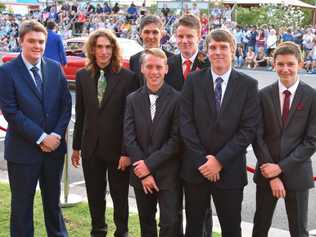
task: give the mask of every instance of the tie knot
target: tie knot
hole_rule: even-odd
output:
[[[288,97],[289,95],[290,97],[291,93],[289,90],[285,90],[284,92],[283,90],[283,94]]]
[[[39,69],[35,66],[34,65],[31,69],[32,72],[35,73],[39,71]]]
[[[220,84],[224,81],[223,80],[221,77],[217,77],[219,78],[216,78],[215,82],[217,83],[215,84]]]
[[[104,75],[104,71],[102,70],[100,70],[100,77],[103,77]]]
[[[191,66],[191,61],[188,59],[184,61],[184,64],[187,66]]]

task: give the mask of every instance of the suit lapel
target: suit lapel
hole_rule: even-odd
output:
[[[22,59],[21,55],[19,55],[17,59],[19,61],[17,61],[19,66],[19,70],[22,77],[26,82],[30,88],[40,101],[42,98],[35,84],[33,79],[30,74]]]
[[[281,109],[280,104],[279,91],[278,84],[277,82],[272,85],[272,93],[271,97],[273,101],[274,109],[276,115],[279,122],[280,127],[284,126],[282,124]]]
[[[288,119],[285,125],[285,127],[287,127],[293,117],[294,114],[299,103],[301,102],[303,94],[303,87],[301,83],[303,82],[300,82],[295,93],[295,95],[292,102],[289,113]]]
[[[145,118],[146,122],[146,126],[147,128],[151,127],[152,122],[151,118],[150,107],[150,103],[148,95],[146,91],[146,86],[143,86],[141,91],[140,94],[139,101],[138,105],[140,106],[141,110],[142,113]]]
[[[118,73],[112,73],[110,78],[107,78],[108,82],[106,90],[101,103],[101,109],[105,107],[111,97],[111,96],[115,90],[116,86],[118,85],[121,80],[124,80],[124,78],[120,78]]]
[[[43,98],[47,98],[49,88],[53,88],[53,85],[51,85],[52,80],[48,79],[50,78],[49,75],[53,75],[54,74],[50,73],[49,68],[48,68],[46,60],[42,59],[41,66],[42,75],[43,87]],[[53,78],[54,80],[56,79],[54,78]]]
[[[217,113],[215,107],[216,109],[215,99],[213,79],[212,76],[210,68],[209,70],[205,70],[205,75],[204,75],[201,77],[202,89],[204,92],[205,96],[207,99],[209,106],[209,108],[212,112],[212,114],[216,114]]]

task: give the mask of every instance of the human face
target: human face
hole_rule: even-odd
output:
[[[164,82],[164,78],[168,71],[168,67],[164,59],[161,58],[153,55],[149,54],[145,56],[144,61],[141,66],[141,71],[143,74],[146,81],[146,84],[149,89],[154,92],[158,91],[160,89]]]
[[[211,40],[208,45],[208,56],[211,63],[212,70],[219,75],[223,75],[225,73],[231,68],[233,56],[234,54],[232,47],[229,42]]]
[[[281,82],[284,86],[288,88],[292,86],[297,81],[298,77],[298,72],[302,65],[299,62],[297,58],[293,55],[287,54],[289,55],[277,55],[274,62],[274,66],[275,70],[279,77]]]
[[[95,48],[95,56],[97,65],[101,68],[105,68],[111,61],[113,52],[113,48],[111,43],[107,37],[105,37],[101,36],[97,38]]]
[[[162,30],[156,24],[152,23],[151,24],[145,25],[141,32],[140,36],[141,36],[145,48],[159,48],[160,46],[160,41],[162,37]]]
[[[30,63],[34,65],[35,64],[40,60],[43,54],[45,49],[46,35],[42,32],[31,31],[31,32],[26,33],[20,40],[20,44],[22,49],[22,53],[26,60]]]
[[[193,56],[196,51],[198,50],[198,46],[200,38],[200,32],[199,32],[195,29],[180,25],[177,29],[176,32],[176,39],[177,45],[181,53],[185,58],[189,58]]]

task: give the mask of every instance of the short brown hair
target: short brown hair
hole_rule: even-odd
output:
[[[175,27],[176,31],[179,26],[183,26],[187,27],[192,28],[198,31],[199,34],[201,31],[201,25],[200,20],[197,16],[190,14],[186,15],[185,15],[180,18],[175,25]]]
[[[46,35],[44,36],[47,37],[47,31],[43,25],[39,22],[35,20],[25,20],[27,21],[23,21],[20,27],[19,32],[19,39],[22,41],[25,35],[26,34],[33,31],[37,32],[41,32]]]
[[[273,56],[273,61],[275,62],[277,56],[280,55],[294,55],[298,61],[299,63],[303,62],[303,56],[300,47],[296,44],[293,42],[287,41],[279,44],[275,50]]]
[[[156,16],[152,15],[147,15],[149,16],[145,16],[141,19],[139,31],[140,33],[146,25],[153,24],[157,25],[157,27],[161,29],[163,28],[163,24],[160,18]]]
[[[140,63],[143,64],[144,60],[147,55],[152,55],[160,58],[164,60],[166,65],[167,63],[167,57],[165,53],[162,49],[158,48],[153,48],[149,49],[145,49],[142,54],[140,59]]]
[[[234,52],[235,52],[237,47],[236,44],[235,38],[233,34],[227,30],[221,29],[214,29],[207,35],[206,40],[206,46],[208,49],[208,46],[211,40],[213,40],[219,42],[228,42],[230,45],[233,53]]]
[[[122,66],[122,59],[121,50],[118,43],[116,36],[112,33],[112,31],[105,29],[100,29],[93,31],[89,36],[86,42],[85,41],[84,49],[87,59],[86,68],[87,70],[91,70],[93,75],[95,74],[97,67],[96,59],[95,54],[95,49],[97,40],[99,37],[103,37],[107,38],[110,42],[112,46],[112,53],[111,64],[113,72],[119,72]]]

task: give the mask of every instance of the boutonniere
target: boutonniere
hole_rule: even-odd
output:
[[[298,110],[299,111],[304,109],[304,104],[303,103],[299,103],[298,105],[297,103],[296,110]]]

